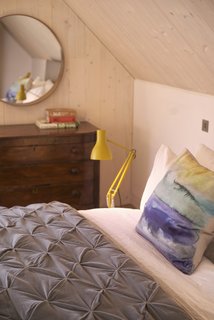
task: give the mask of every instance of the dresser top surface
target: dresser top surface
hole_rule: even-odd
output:
[[[66,136],[93,133],[97,130],[97,127],[96,127],[89,123],[83,120],[78,128],[63,128],[55,129],[57,128],[51,129],[42,129],[38,128],[35,124],[30,124],[10,125],[0,125],[0,138],[22,137],[49,136]]]

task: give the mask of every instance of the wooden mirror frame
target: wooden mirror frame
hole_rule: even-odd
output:
[[[43,59],[47,62],[51,62],[55,61],[60,62],[58,73],[56,72],[57,77],[54,81],[53,86],[49,90],[39,97],[32,101],[26,102],[21,102],[6,100],[6,92],[3,85],[0,89],[0,93],[3,98],[0,98],[1,101],[7,104],[14,106],[27,106],[36,104],[42,101],[51,95],[55,90],[61,80],[64,68],[64,57],[61,43],[54,32],[42,21],[34,17],[28,15],[20,14],[13,14],[0,17],[0,28],[4,29],[5,34],[8,33],[8,35],[17,46],[20,46],[21,50],[25,51],[26,55],[30,55],[29,56],[33,65],[33,60]],[[23,38],[21,38],[22,35],[19,33],[21,40],[18,42],[11,34],[9,27],[5,32],[5,27],[3,27],[2,20],[9,17],[11,21],[11,17],[19,17],[16,19],[20,19],[20,22],[27,24],[32,18],[31,32],[38,25],[38,32],[41,32],[43,29],[43,34],[46,38],[49,37],[50,41],[55,41],[55,43],[52,42],[53,47],[58,47],[53,55],[49,55],[48,50],[46,60],[40,56],[31,56],[33,49],[36,53],[36,46],[31,44],[28,52],[25,47],[25,42],[29,35],[29,31],[27,27],[23,29],[23,34]],[[0,74],[2,71],[2,77],[3,79],[7,71],[7,70],[3,72],[4,64],[4,58],[5,54],[3,49],[1,54],[0,52]],[[31,64],[31,70],[26,70],[18,76],[15,71],[14,80],[10,84],[9,89],[12,84],[20,80],[19,76],[20,77],[28,71],[33,73],[33,67]],[[54,57],[54,54],[61,58],[58,60],[48,60],[48,57]],[[0,29],[0,43],[3,42],[3,32],[1,36],[1,30]],[[39,35],[38,38],[34,37],[41,40],[40,42],[44,44],[43,40]],[[20,41],[25,41],[21,45]],[[47,81],[47,79],[42,79],[42,81]],[[42,47],[41,53],[44,49],[42,45]],[[2,82],[0,76],[0,84]],[[23,18],[27,21],[25,23]],[[31,38],[33,42],[32,33]],[[17,27],[13,29],[18,29]],[[44,55],[44,51],[42,54]],[[50,79],[51,81],[54,79]]]

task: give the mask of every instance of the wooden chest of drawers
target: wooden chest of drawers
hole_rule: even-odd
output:
[[[39,129],[34,124],[26,125],[14,125],[0,126],[0,206],[26,205],[39,202],[47,202],[55,200],[68,203],[78,209],[83,209],[97,207],[99,206],[99,161],[94,161],[90,160],[90,154],[96,140],[96,127],[86,122],[82,122],[78,129]]]

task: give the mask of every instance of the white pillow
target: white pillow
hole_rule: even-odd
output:
[[[140,206],[141,211],[143,211],[144,207],[145,204],[152,193],[153,191],[164,176],[173,160],[177,159],[176,158],[176,154],[167,146],[163,144],[162,144],[158,150],[156,154],[151,173],[148,179],[141,199]]]
[[[214,171],[214,150],[210,149],[210,148],[203,144],[200,144],[195,156],[199,163],[204,166],[213,171]]]
[[[33,88],[26,93],[27,98],[26,98],[25,102],[30,102],[40,98],[43,94],[45,94],[44,86],[43,88],[42,86],[40,87]]]
[[[45,81],[40,79],[40,78],[38,75],[32,82],[32,84],[33,88],[38,87],[44,86],[45,85]]]
[[[53,87],[54,83],[50,80],[46,80],[44,87],[45,93],[46,93]]]
[[[44,86],[40,86],[38,87],[32,88],[29,92],[34,95],[38,98],[40,98],[45,92]]]

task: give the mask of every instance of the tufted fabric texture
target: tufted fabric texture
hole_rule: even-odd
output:
[[[115,320],[138,320],[146,319],[180,320],[190,319],[162,290],[154,281],[144,274],[134,262],[115,246],[74,209],[68,205],[57,202],[52,202],[48,204],[37,204],[24,207],[14,207],[10,209],[0,206],[0,320],[6,319],[15,320],[23,319],[36,320]]]

